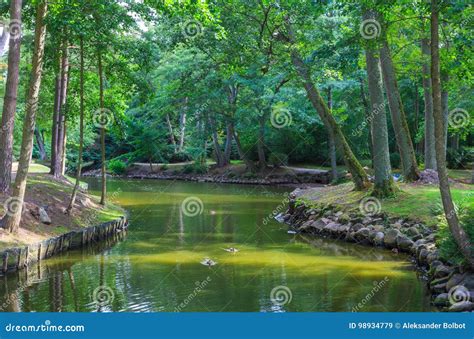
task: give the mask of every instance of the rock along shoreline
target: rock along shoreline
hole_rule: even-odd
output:
[[[288,224],[293,232],[323,237],[328,237],[362,245],[372,246],[409,254],[426,279],[432,298],[432,303],[444,311],[461,312],[474,310],[474,272],[465,271],[462,267],[454,265],[441,259],[435,243],[435,233],[428,227],[418,222],[406,219],[391,217],[383,213],[370,215],[370,216],[355,212],[347,212],[339,205],[324,204],[308,206],[303,202],[297,200],[295,195],[291,193],[288,205],[288,210],[275,218],[279,221]]]
[[[128,219],[124,216],[118,219],[95,226],[91,226],[80,230],[68,232],[58,236],[47,239],[37,243],[19,247],[15,247],[9,248],[0,253],[1,263],[0,272],[0,276],[27,268],[33,264],[45,259],[69,250],[81,248],[93,243],[100,242],[116,236],[125,234],[128,227]]]
[[[171,180],[197,182],[232,184],[255,185],[275,185],[298,184],[328,184],[331,179],[329,171],[317,175],[311,174],[301,173],[294,175],[272,177],[270,176],[266,178],[230,178],[224,175],[206,175],[184,174],[134,174],[109,176],[113,178],[132,179],[143,179],[166,180]],[[83,175],[85,177],[100,177],[100,174],[93,172],[88,172]]]

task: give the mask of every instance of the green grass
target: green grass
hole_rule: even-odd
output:
[[[432,212],[432,208],[441,202],[439,188],[434,186],[399,184],[400,189],[396,196],[392,198],[380,200],[382,211],[394,216],[408,217],[415,220],[419,220],[429,225],[437,223],[437,218]],[[340,185],[309,189],[304,194],[301,198],[305,201],[312,202],[337,204],[342,205],[347,208],[358,208],[359,202],[368,192],[353,191],[353,183],[346,183]],[[472,197],[474,193],[474,186],[470,185],[457,184],[456,187],[451,188],[453,199],[456,204],[468,209],[474,209],[474,200]]]

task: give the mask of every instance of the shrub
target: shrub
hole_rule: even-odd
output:
[[[188,164],[183,167],[182,172],[182,173],[187,174],[195,173],[196,174],[204,174],[208,172],[208,168],[206,164],[192,163],[194,164]]]
[[[278,153],[274,152],[275,153],[271,153],[269,157],[269,164],[273,165],[273,166],[279,168],[277,167],[286,166],[288,163],[288,157],[287,155],[282,153]]]
[[[473,156],[470,151],[464,148],[459,148],[458,150],[452,149],[448,149],[447,152],[446,156],[447,166],[450,168],[455,169],[459,169],[466,168],[468,164],[471,160]]]
[[[171,163],[175,163],[189,161],[191,160],[191,156],[188,154],[184,152],[178,152],[170,155],[169,162]]]
[[[116,175],[120,175],[125,174],[127,167],[126,163],[124,161],[117,159],[111,159],[108,164],[108,168],[110,172]]]
[[[451,233],[447,224],[446,218],[443,216],[441,223],[440,221],[439,229],[437,235],[438,239],[437,244],[439,248],[441,257],[447,260],[455,262],[457,264],[465,264],[465,260],[460,253],[457,245]],[[465,231],[472,245],[474,241],[474,209],[470,208],[460,208],[458,209],[460,224]]]

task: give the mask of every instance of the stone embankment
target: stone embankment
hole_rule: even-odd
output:
[[[452,264],[441,258],[435,242],[436,234],[434,230],[418,222],[406,219],[395,218],[382,213],[370,215],[365,215],[356,211],[344,211],[342,207],[337,205],[316,205],[308,206],[303,202],[290,199],[288,211],[278,216],[277,220],[287,223],[295,233],[305,233],[323,237],[329,237],[349,242],[388,249],[394,252],[404,252],[412,256],[413,260],[426,276],[429,289],[433,297],[433,304],[445,310],[452,311],[474,311],[474,273],[466,271],[463,267]]]

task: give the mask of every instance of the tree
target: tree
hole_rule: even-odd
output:
[[[352,151],[340,127],[332,115],[313,82],[310,71],[297,50],[295,36],[289,18],[286,16],[285,23],[287,37],[282,32],[278,32],[277,38],[286,42],[289,45],[291,61],[302,81],[309,100],[321,118],[326,128],[331,130],[342,150],[344,161],[352,177],[356,190],[362,190],[367,189],[370,185],[367,175]]]
[[[436,158],[441,198],[447,221],[450,230],[460,250],[471,269],[474,269],[474,258],[472,252],[472,245],[466,233],[460,224],[459,220],[452,198],[448,178],[446,163],[444,135],[445,131],[441,95],[440,63],[439,42],[439,5],[438,0],[431,0],[431,80],[433,108],[434,126],[436,153]]]
[[[10,38],[9,41],[8,64],[7,80],[5,90],[5,96],[4,100],[0,133],[0,192],[6,193],[10,186],[11,181],[12,163],[13,137],[14,123],[17,104],[17,97],[19,78],[20,50],[21,44],[21,16],[22,0],[12,0],[10,6],[10,19],[11,19],[9,31]]]
[[[20,223],[26,187],[26,182],[30,163],[32,155],[34,133],[38,104],[38,100],[41,83],[44,58],[44,51],[46,32],[45,18],[47,13],[47,1],[42,1],[37,5],[35,27],[35,41],[32,62],[31,77],[29,86],[27,107],[23,127],[21,150],[17,173],[13,187],[11,197],[17,201],[15,210],[10,213],[6,214],[2,222],[4,228],[10,232],[17,232]]]
[[[385,109],[385,103],[383,93],[383,88],[380,65],[380,60],[376,53],[372,45],[366,46],[366,55],[367,73],[370,101],[372,109],[370,112],[370,124],[372,139],[372,149],[375,151],[372,158],[374,170],[374,189],[373,194],[378,197],[385,197],[393,195],[394,191],[393,179],[391,173],[391,167],[389,155],[388,133]],[[364,19],[369,20],[374,18],[374,13],[367,10],[364,14]]]
[[[80,121],[79,126],[80,132],[80,137],[78,155],[76,178],[75,184],[72,192],[70,201],[65,213],[70,214],[71,210],[72,211],[80,184],[81,173],[82,167],[82,163],[84,140],[84,78],[84,39],[82,35],[80,37]]]
[[[105,206],[106,196],[106,166],[105,143],[105,130],[106,126],[101,123],[100,130],[100,138],[101,160],[101,195],[100,204]],[[104,97],[104,81],[102,59],[102,53],[99,48],[98,53],[98,64],[99,86],[99,99],[100,115],[105,114]]]
[[[382,69],[382,73],[390,110],[394,130],[402,165],[402,170],[405,181],[416,181],[419,177],[419,172],[414,149],[409,130],[403,106],[398,88],[395,70],[392,59],[391,54],[385,32],[382,41],[382,45],[380,51],[380,56]]]
[[[429,39],[423,38],[421,41],[421,48],[423,61],[422,70],[423,81],[422,79],[425,110],[425,121],[424,144],[424,153],[425,169],[436,169],[435,141],[434,134],[434,126],[432,96],[431,90],[430,67],[429,61],[430,53]]]

